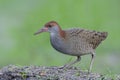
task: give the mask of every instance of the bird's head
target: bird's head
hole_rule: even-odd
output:
[[[58,33],[61,29],[58,24],[58,23],[54,21],[49,21],[51,22],[46,23],[43,28],[42,28],[34,34],[36,35],[43,32],[47,32],[54,33]]]

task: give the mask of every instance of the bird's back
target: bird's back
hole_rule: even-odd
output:
[[[107,37],[107,32],[102,32],[92,31],[84,29],[68,29],[70,30],[65,30],[66,34],[67,45],[68,44],[69,45],[71,52],[71,53],[75,53],[76,51],[76,54],[81,54],[79,53],[83,54],[92,52],[93,50],[97,48],[97,47],[101,42],[102,41]]]

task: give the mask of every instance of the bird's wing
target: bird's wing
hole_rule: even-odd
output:
[[[80,39],[86,43],[87,44],[92,45],[92,48],[95,49],[101,42],[102,41],[107,37],[107,32],[102,32],[92,31],[84,29],[70,29],[69,32],[71,37],[74,36],[76,36],[76,38]]]

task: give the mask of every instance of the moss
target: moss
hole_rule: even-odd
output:
[[[20,72],[22,78],[25,79],[27,78],[27,74],[24,72]]]
[[[58,67],[51,67],[39,66],[41,67],[37,66],[24,66],[8,65],[10,66],[3,67],[0,71],[0,80],[107,80],[112,79],[114,80],[115,79],[115,75],[114,78],[112,75],[112,78],[110,78],[106,75],[102,75],[97,73],[92,73],[88,74],[88,72],[83,71],[77,68],[73,68],[75,67],[71,68],[61,69]]]

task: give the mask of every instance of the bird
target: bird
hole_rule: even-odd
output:
[[[77,58],[76,60],[70,63],[64,65],[63,68],[65,67],[69,67],[78,62],[81,60],[81,56],[90,54],[91,56],[90,67],[89,65],[88,73],[90,73],[92,69],[92,67],[95,57],[95,50],[102,41],[105,40],[108,35],[108,32],[101,32],[93,30],[91,30],[80,28],[73,28],[65,30],[62,29],[59,24],[55,21],[50,21],[48,22],[39,30],[35,33],[33,34],[36,35],[43,32],[49,32],[50,34],[50,42],[53,48],[62,53],[67,55],[76,56]]]

